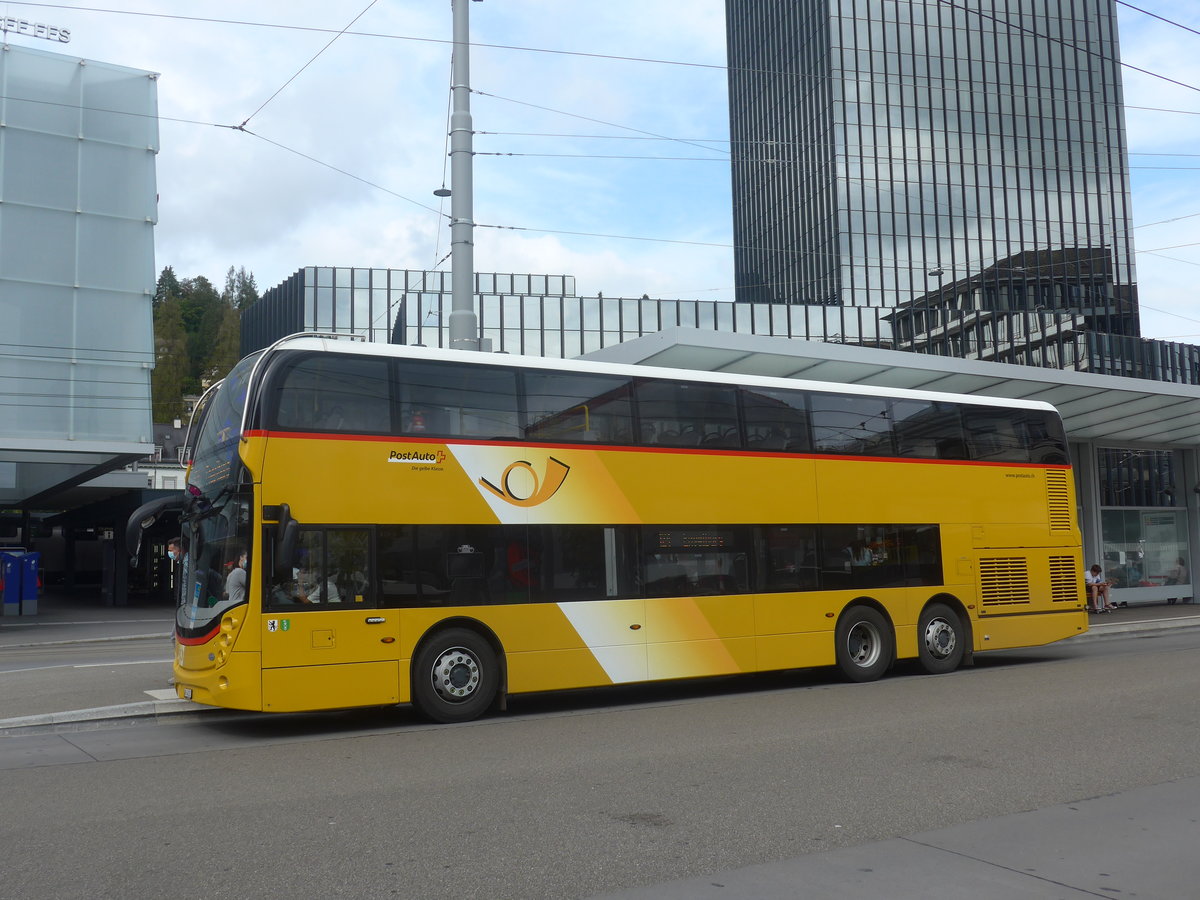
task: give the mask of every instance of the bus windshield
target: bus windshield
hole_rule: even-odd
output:
[[[224,493],[219,503],[183,520],[182,537],[184,547],[181,601],[177,609],[177,634],[181,643],[201,642],[210,638],[219,625],[221,615],[229,609],[246,603],[251,567],[250,493],[248,488]]]
[[[237,454],[242,416],[246,401],[249,378],[260,354],[254,354],[239,362],[207,401],[196,410],[194,455],[191,459],[187,487],[191,496],[214,501],[219,493],[237,483],[238,458]]]
[[[242,414],[246,402],[248,381],[258,354],[242,360],[196,412],[193,427],[196,433],[186,492],[190,495],[182,516],[184,551],[182,579],[183,591],[177,613],[177,634],[182,643],[204,641],[218,626],[223,611],[246,602],[251,563],[250,486],[243,483],[243,468],[238,452]]]

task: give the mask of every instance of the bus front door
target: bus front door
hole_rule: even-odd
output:
[[[399,702],[399,666],[397,658],[397,641],[399,633],[399,610],[378,609],[351,595],[338,602],[298,604],[293,607],[280,607],[262,616],[262,677],[263,709],[269,711],[292,711],[395,704]]]

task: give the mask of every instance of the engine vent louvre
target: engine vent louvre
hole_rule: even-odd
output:
[[[1082,577],[1079,571],[1074,557],[1066,556],[1056,556],[1049,559],[1050,571],[1051,595],[1053,602],[1058,603],[1062,602],[1073,603],[1079,602],[1082,582]]]
[[[1027,604],[1031,603],[1027,561],[1023,558],[980,558],[979,563],[980,589],[980,597],[984,606],[1006,606]]]
[[[1052,532],[1070,531],[1072,518],[1068,485],[1069,472],[1064,470],[1046,470],[1046,484],[1049,521],[1049,527]]]

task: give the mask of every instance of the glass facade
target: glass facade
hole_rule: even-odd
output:
[[[668,328],[679,327],[818,340],[872,346],[890,347],[890,324],[879,316],[879,309],[840,309],[711,301],[583,297],[575,294],[575,277],[568,275],[508,275],[476,273],[475,308],[482,338],[492,340],[492,351],[566,359]],[[442,347],[449,347],[449,315],[452,301],[450,272],[307,266],[263,294],[261,300],[242,313],[242,355],[261,349],[282,337],[302,331],[324,331],[362,335],[370,341]],[[505,291],[529,286],[545,293],[517,295]]]
[[[12,505],[86,472],[97,472],[146,454],[153,439],[150,416],[150,373],[155,361],[150,302],[155,284],[153,230],[157,215],[155,157],[158,147],[156,76],[147,72],[6,44],[0,54],[0,266],[0,407],[0,451],[0,505]]]
[[[1096,452],[1100,487],[1101,566],[1116,588],[1137,588],[1189,585],[1187,511],[1177,489],[1177,453],[1169,450],[1099,447]],[[1191,596],[1190,588],[1181,589],[1180,596]]]
[[[988,0],[967,6],[927,0],[727,0],[736,279],[739,301],[896,308],[896,348],[979,358],[979,349],[1014,340],[1030,353],[1006,361],[1093,369],[1086,332],[1135,336],[1139,333],[1130,229],[1130,205],[1114,0]]]
[[[935,353],[983,360],[1045,366],[1185,383],[1200,383],[1200,347],[1091,331],[1084,309],[1049,311],[1025,299],[1035,293],[993,291],[1001,310],[986,311],[954,307],[908,304],[897,308],[690,300],[578,296],[574,276],[476,274],[476,307],[483,337],[491,339],[493,350],[528,355],[568,358],[668,328],[681,327]],[[372,341],[447,347],[451,289],[449,272],[307,266],[270,290],[242,315],[242,355],[264,347],[287,334],[316,330],[360,334]],[[545,293],[516,295],[504,291],[527,285]],[[975,280],[975,291],[992,291]]]

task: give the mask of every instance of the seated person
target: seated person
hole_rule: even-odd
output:
[[[293,570],[294,579],[275,586],[272,592],[272,597],[276,603],[299,603],[306,604],[329,603],[341,603],[341,597],[335,582],[331,579],[321,580],[317,571],[304,567]]]
[[[1091,567],[1085,578],[1089,595],[1089,609],[1096,612],[1107,612],[1116,608],[1111,599],[1111,581],[1104,578],[1102,567],[1097,564]]]

